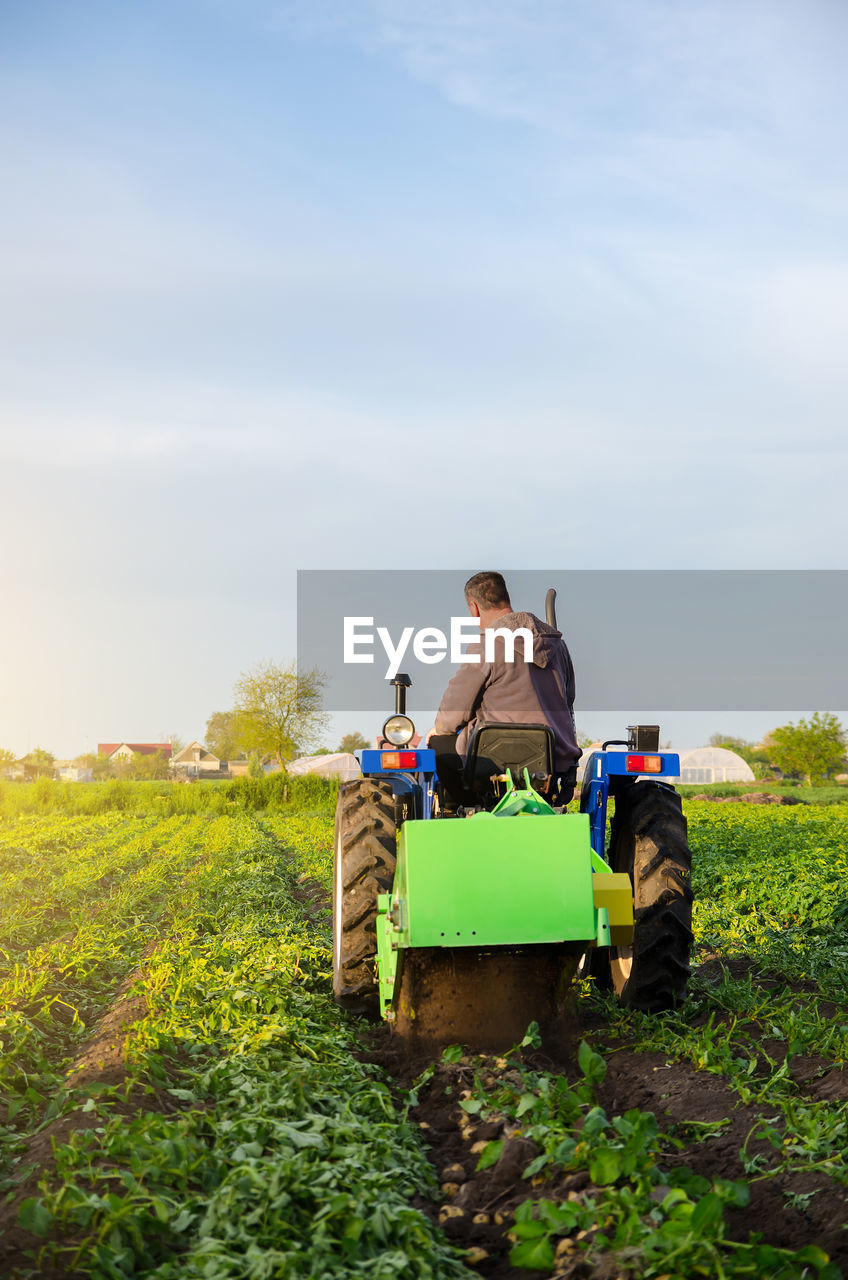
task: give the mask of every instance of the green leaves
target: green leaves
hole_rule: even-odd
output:
[[[497,1163],[503,1150],[504,1144],[504,1139],[489,1141],[480,1154],[476,1167],[477,1171],[481,1171],[486,1169]]]
[[[586,1041],[582,1041],[578,1051],[578,1064],[584,1076],[589,1084],[594,1086],[602,1082],[606,1074],[606,1064],[603,1058],[592,1049]]]
[[[530,1270],[552,1271],[554,1266],[555,1258],[554,1250],[550,1242],[550,1237],[546,1234],[517,1244],[511,1249],[509,1257],[512,1266]]]
[[[123,1114],[120,1098],[106,1092],[96,1094],[97,1127],[73,1132],[57,1151],[57,1184],[41,1199],[24,1203],[20,1222],[35,1233],[82,1241],[78,1270],[116,1279],[155,1271],[159,1280],[229,1279],[242,1274],[343,1278],[356,1274],[418,1280],[462,1275],[462,1266],[427,1219],[408,1202],[435,1181],[414,1129],[397,1112],[388,1088],[354,1058],[355,1034],[331,1002],[327,974],[331,968],[325,919],[305,915],[291,894],[295,873],[284,847],[257,816],[239,811],[220,818],[170,820],[170,840],[160,839],[163,856],[145,854],[147,885],[174,890],[168,935],[147,959],[142,991],[149,1013],[132,1035],[130,1079],[141,1089],[156,1077],[176,1111]],[[180,840],[197,830],[207,855],[190,878],[185,867],[197,861],[197,849]],[[43,1108],[49,1093],[20,1094],[29,1108]],[[295,839],[314,840],[314,826],[295,821]]]
[[[690,1227],[693,1232],[700,1234],[715,1226],[722,1219],[723,1209],[722,1197],[711,1191],[697,1203],[691,1217]]]
[[[587,1220],[586,1212],[572,1203],[556,1204],[546,1198],[534,1203],[527,1201],[516,1210],[514,1223],[511,1233],[519,1241],[510,1252],[510,1262],[514,1267],[549,1271],[553,1269],[555,1261],[555,1252],[552,1242],[553,1236],[567,1234]]]
[[[697,936],[711,939],[724,953],[743,953],[790,977],[811,976],[827,985],[848,986],[848,925],[843,888],[848,872],[848,805],[751,806],[740,804],[686,803],[690,843],[693,853],[694,925]]]
[[[541,1048],[542,1040],[538,1022],[534,1021],[529,1024],[526,1034],[520,1043],[519,1048],[531,1047],[537,1050]]]
[[[18,1223],[22,1228],[42,1237],[49,1235],[53,1222],[53,1214],[47,1209],[42,1200],[34,1198],[27,1198],[22,1202],[18,1212]]]
[[[159,1280],[230,1280],[236,1274],[342,1277],[362,1275],[420,1280],[461,1275],[454,1253],[408,1201],[435,1181],[410,1123],[397,1114],[389,1090],[353,1059],[351,1032],[328,1001],[329,946],[323,917],[306,917],[290,894],[298,874],[326,875],[332,824],[315,812],[258,816],[239,807],[222,817],[155,819],[107,814],[99,825],[41,819],[51,840],[48,875],[33,878],[25,892],[47,912],[50,904],[35,895],[42,880],[61,884],[57,929],[29,967],[8,947],[0,979],[18,963],[19,998],[27,1012],[4,1025],[4,1071],[15,1070],[9,1122],[32,1127],[51,1108],[70,1105],[55,1089],[64,1056],[73,1057],[83,1034],[61,1010],[72,1005],[89,1026],[140,949],[156,938],[166,911],[173,919],[148,960],[142,993],[151,1012],[132,1037],[136,1083],[158,1081],[178,1110],[126,1117],[107,1090],[87,1099],[99,1128],[75,1134],[60,1150],[57,1189],[21,1205],[20,1224],[47,1242],[65,1232],[84,1240],[83,1266],[107,1278],[155,1272]],[[511,1266],[545,1273],[584,1253],[587,1270],[615,1260],[623,1274],[836,1279],[836,1270],[816,1246],[796,1253],[727,1240],[726,1208],[745,1203],[746,1184],[706,1180],[680,1167],[682,1140],[672,1154],[652,1114],[635,1109],[620,1115],[596,1104],[607,1062],[588,1042],[578,1046],[578,1079],[530,1068],[520,1049],[538,1049],[538,1028],[534,1025],[492,1079],[482,1070],[460,1107],[467,1116],[500,1121],[536,1145],[522,1176],[529,1196],[516,1213]],[[746,809],[733,804],[690,822],[701,893],[699,927],[764,961],[787,956],[800,972],[828,960],[835,985],[848,969],[848,913],[839,896],[848,858],[848,812]],[[814,994],[728,979],[694,993],[699,1004],[656,1019],[616,1012],[640,1045],[720,1074],[764,1115],[751,1174],[811,1166],[844,1177],[847,1122],[843,1104],[805,1100],[793,1079],[795,1055],[848,1056],[848,1022],[818,1015]],[[37,863],[38,828],[22,826],[18,878]],[[531,1179],[545,1192],[576,1174],[576,1200],[533,1199]],[[690,1121],[685,1140],[712,1141],[728,1121]],[[443,1055],[467,1084],[476,1066],[453,1045]],[[494,1168],[505,1145],[497,1138],[480,1152],[479,1169]],[[414,1107],[436,1066],[421,1075],[407,1101]],[[35,926],[23,913],[13,917],[20,940]]]
[[[622,1171],[622,1160],[619,1152],[609,1147],[602,1147],[591,1155],[589,1163],[589,1176],[594,1183],[599,1186],[605,1186],[617,1181]]]

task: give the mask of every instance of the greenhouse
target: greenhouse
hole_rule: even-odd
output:
[[[716,747],[704,747],[680,753],[680,783],[685,784],[708,784],[722,782],[750,782],[755,780],[753,772],[744,759],[729,749]]]
[[[286,764],[286,770],[289,775],[296,776],[308,774],[347,781],[363,776],[357,757],[351,753],[330,753],[321,755],[302,757]]]

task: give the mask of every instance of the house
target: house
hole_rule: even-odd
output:
[[[98,754],[105,755],[111,763],[124,762],[131,760],[134,755],[151,756],[159,752],[166,760],[170,760],[172,753],[172,746],[170,742],[162,743],[146,743],[115,742],[111,743],[99,743],[97,748]]]
[[[174,772],[180,772],[190,776],[199,776],[204,774],[219,773],[222,767],[222,763],[220,759],[208,750],[199,741],[193,741],[169,761]]]
[[[58,781],[73,782],[92,782],[94,778],[92,769],[76,765],[71,761],[56,761],[54,765],[54,776]]]
[[[251,758],[245,757],[231,759],[223,765],[231,778],[250,777]],[[262,775],[279,771],[280,767],[275,758],[267,754],[257,758]]]

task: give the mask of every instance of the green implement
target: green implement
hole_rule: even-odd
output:
[[[408,821],[401,830],[391,913],[399,947],[476,946],[561,942],[595,937],[589,818],[583,814],[500,820],[488,816],[452,822]],[[526,858],[532,850],[532,874],[527,874]]]
[[[382,1015],[390,1017],[398,999],[404,952],[426,948],[487,948],[574,944],[576,953],[592,945],[609,945],[611,919],[632,929],[632,897],[629,885],[619,885],[602,860],[593,858],[588,814],[557,814],[529,785],[524,789],[510,788],[492,813],[481,812],[468,818],[442,822],[407,820],[399,833],[396,870],[392,892],[379,895],[377,921],[378,983]]]

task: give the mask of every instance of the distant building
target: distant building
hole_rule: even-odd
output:
[[[680,782],[684,784],[703,785],[720,782],[755,782],[755,775],[745,760],[734,752],[726,748],[712,747],[704,747],[680,753]]]
[[[211,773],[220,773],[223,764],[220,759],[208,750],[199,741],[193,741],[170,760],[171,768],[176,772],[180,772],[190,776],[198,776]]]
[[[161,743],[143,743],[115,742],[113,743],[99,743],[97,749],[98,753],[107,757],[110,762],[129,761],[134,755],[151,756],[160,752],[165,760],[170,760],[172,753],[172,746],[171,742]]]
[[[57,780],[67,782],[92,782],[94,778],[92,769],[76,765],[69,761],[54,761],[54,776]]]

